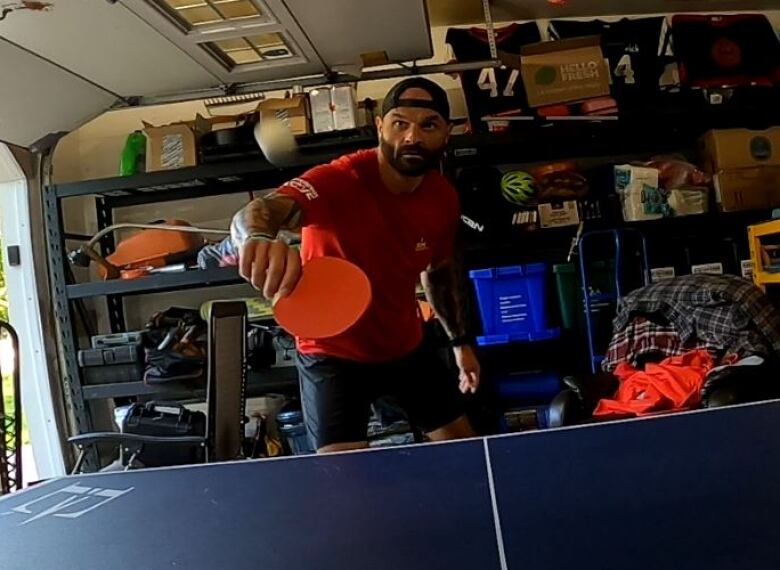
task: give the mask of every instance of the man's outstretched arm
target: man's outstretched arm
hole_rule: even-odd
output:
[[[427,300],[432,306],[439,320],[453,345],[453,349],[460,374],[460,388],[462,392],[475,392],[480,382],[480,366],[468,336],[468,306],[462,265],[458,257],[452,257],[434,267],[430,268],[421,274],[421,281]]]

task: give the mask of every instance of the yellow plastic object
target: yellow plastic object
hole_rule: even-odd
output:
[[[775,220],[748,227],[748,239],[751,257],[753,264],[753,280],[756,285],[764,291],[766,291],[766,286],[770,284],[780,284],[780,273],[773,273],[765,270],[767,260],[764,254],[760,238],[780,234],[780,220]]]

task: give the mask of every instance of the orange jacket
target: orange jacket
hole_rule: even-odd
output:
[[[593,416],[639,416],[661,411],[672,411],[697,407],[700,403],[700,392],[707,374],[713,368],[714,364],[712,356],[705,350],[697,350],[678,356],[670,357],[657,364],[647,364],[644,371],[636,369],[629,364],[623,363],[618,366],[614,373],[621,382],[614,399],[604,399],[599,402]]]

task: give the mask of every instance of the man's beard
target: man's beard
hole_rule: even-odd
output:
[[[402,146],[397,149],[383,138],[380,138],[380,148],[383,155],[390,165],[397,171],[404,176],[415,177],[422,176],[429,170],[437,168],[444,151],[444,148],[434,151],[428,150],[419,145],[412,145]]]

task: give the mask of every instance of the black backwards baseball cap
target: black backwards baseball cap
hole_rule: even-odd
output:
[[[383,100],[382,109],[382,117],[392,110],[399,107],[414,107],[430,109],[439,113],[445,121],[449,122],[450,108],[446,93],[443,88],[431,80],[421,77],[414,77],[405,79],[394,85],[389,91]],[[401,98],[402,94],[406,91],[414,88],[421,89],[427,92],[431,96],[431,100],[412,98]]]

